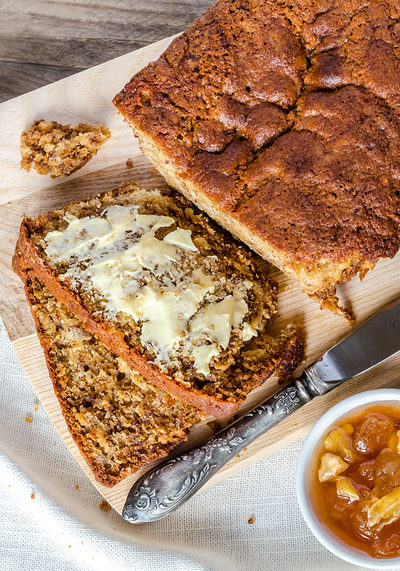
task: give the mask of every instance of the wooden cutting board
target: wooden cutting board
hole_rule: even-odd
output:
[[[147,188],[162,188],[165,184],[141,152],[130,128],[123,123],[111,102],[114,96],[137,71],[164,51],[172,38],[162,41],[17,98],[0,105],[0,312],[19,360],[48,414],[67,446],[92,482],[111,505],[120,513],[131,485],[143,470],[110,489],[97,483],[66,428],[49,376],[20,280],[12,272],[11,263],[21,219],[25,215],[34,216],[116,186],[122,182],[132,180]],[[75,124],[79,122],[101,123],[111,129],[113,135],[96,157],[81,170],[61,182],[39,175],[35,172],[27,173],[20,169],[19,141],[21,133],[35,120],[42,119]],[[225,466],[203,489],[210,487],[303,436],[324,412],[339,401],[357,392],[380,387],[393,387],[400,383],[400,355],[391,358],[371,372],[349,382],[321,398],[316,399],[259,439]],[[351,328],[344,319],[322,310],[279,271],[271,267],[271,273],[280,285],[278,313],[272,329],[277,329],[289,321],[297,320],[303,323],[307,346],[304,366],[311,363],[330,347],[350,332]],[[352,308],[359,324],[383,307],[400,296],[400,255],[391,260],[382,260],[361,284],[358,278],[340,287],[341,300]],[[188,442],[180,446],[181,450],[210,437],[217,427],[209,419],[193,430]],[[272,378],[252,394],[243,408],[243,413],[277,390],[276,379]],[[128,158],[134,164],[131,169],[126,164]],[[219,422],[219,426],[225,426],[227,422]]]

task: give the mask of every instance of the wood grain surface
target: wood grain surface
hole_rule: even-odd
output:
[[[0,103],[104,62],[183,31],[212,4],[213,0],[159,0],[155,1],[129,0],[97,0],[85,2],[58,0],[0,0]]]
[[[22,215],[34,215],[62,206],[70,201],[110,189],[121,182],[133,179],[146,188],[160,187],[165,184],[140,151],[131,130],[124,124],[111,103],[113,97],[133,74],[165,49],[170,40],[164,40],[4,103],[0,105],[0,170],[2,174],[0,181],[0,311],[18,357],[47,412],[68,447],[94,484],[115,509],[121,512],[128,490],[139,473],[128,478],[113,488],[106,488],[95,481],[68,432],[52,387],[20,281],[11,271],[11,261]],[[42,117],[63,122],[100,122],[111,128],[112,136],[93,160],[69,178],[59,181],[40,176],[35,172],[27,173],[19,168],[19,140],[21,132],[34,120]],[[306,434],[315,421],[335,403],[352,394],[371,388],[396,386],[399,382],[400,355],[392,358],[373,371],[350,381],[329,394],[313,401],[259,439],[223,468],[206,486],[212,486],[231,475]],[[303,323],[307,346],[305,365],[310,364],[332,345],[352,330],[345,320],[326,311],[322,311],[279,271],[271,267],[271,272],[280,284],[278,312],[272,329],[278,329],[290,320],[298,320]],[[350,304],[359,324],[387,304],[400,296],[400,255],[392,260],[382,260],[361,284],[358,278],[340,288],[341,302]],[[277,390],[276,379],[272,378],[250,396],[242,411],[243,413]],[[205,422],[193,431],[188,442],[181,449],[208,438],[216,427]],[[128,168],[125,161],[130,158],[134,168]]]

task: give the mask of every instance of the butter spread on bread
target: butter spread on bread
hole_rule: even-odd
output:
[[[281,376],[288,374],[300,363],[304,351],[300,325],[292,324],[270,336],[268,325],[276,310],[277,285],[257,263],[257,257],[194,207],[187,199],[173,191],[147,191],[130,182],[111,191],[22,222],[13,265],[16,272],[23,276],[35,277],[82,322],[84,327],[134,369],[164,390],[217,417],[226,417],[236,411],[249,393],[276,372]]]

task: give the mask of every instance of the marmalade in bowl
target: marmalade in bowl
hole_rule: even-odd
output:
[[[349,546],[378,558],[400,557],[400,403],[387,403],[383,405],[370,405],[352,412],[336,422],[325,435],[316,450],[311,467],[310,496],[316,513],[320,521]]]

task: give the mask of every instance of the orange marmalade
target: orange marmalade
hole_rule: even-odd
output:
[[[310,494],[314,509],[320,521],[349,546],[367,553],[374,557],[387,558],[400,556],[400,405],[395,403],[387,403],[383,405],[372,405],[347,415],[337,422],[324,437],[315,453],[312,465]]]

